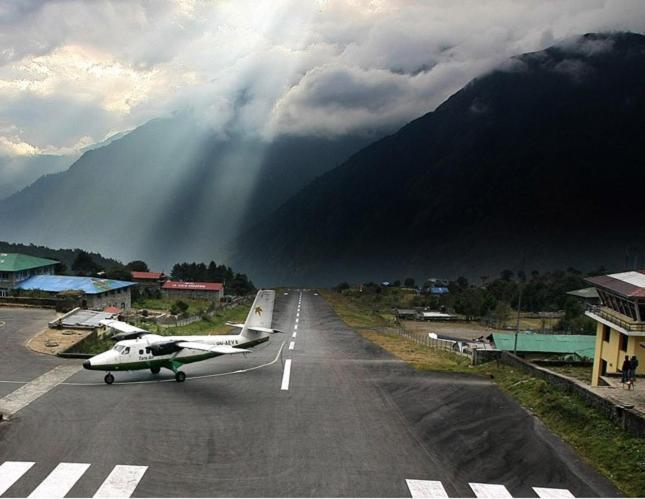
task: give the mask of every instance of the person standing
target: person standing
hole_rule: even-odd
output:
[[[632,382],[634,382],[636,378],[636,370],[638,366],[639,363],[637,357],[633,355],[630,360],[630,378]]]
[[[630,379],[631,362],[628,355],[625,355],[625,358],[623,362],[621,371],[622,377],[621,381],[623,384],[629,381]]]

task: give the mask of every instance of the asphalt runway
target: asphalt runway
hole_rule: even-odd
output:
[[[565,489],[577,497],[619,495],[612,485],[577,458],[571,449],[486,379],[462,375],[417,372],[347,328],[321,298],[310,290],[276,297],[273,327],[287,332],[258,347],[252,354],[221,357],[183,367],[189,379],[184,383],[174,383],[171,373],[154,376],[147,372],[115,373],[116,383],[110,386],[103,384],[103,373],[81,370],[42,395],[0,425],[0,463],[35,463],[4,468],[6,490],[2,493],[3,471],[0,467],[0,496],[21,497],[51,492],[55,481],[67,497],[88,497],[116,490],[135,497],[253,497],[307,496],[410,497],[417,486],[453,497],[473,497],[496,491],[518,497],[537,497],[534,487]],[[30,381],[58,366],[78,363],[32,353],[22,346],[35,320],[0,308],[0,368],[0,381]],[[0,383],[0,398],[23,385]]]

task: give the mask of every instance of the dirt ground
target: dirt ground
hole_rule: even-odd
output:
[[[89,330],[80,330],[54,329],[46,328],[40,333],[30,339],[26,345],[32,350],[41,353],[55,355],[66,350],[88,336],[92,332]]]

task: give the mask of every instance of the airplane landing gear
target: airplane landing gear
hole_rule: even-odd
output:
[[[105,375],[104,380],[106,384],[111,385],[114,381],[115,380],[114,376],[110,373],[109,373]]]
[[[182,371],[178,371],[175,373],[175,377],[176,381],[180,383],[185,381],[186,377],[185,373]]]
[[[150,370],[153,374],[159,374],[160,372],[161,367],[151,367]]]

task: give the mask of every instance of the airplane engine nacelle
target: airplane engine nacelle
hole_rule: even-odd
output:
[[[164,343],[149,346],[150,350],[153,356],[169,355],[182,349],[178,347],[176,343],[172,342]]]

